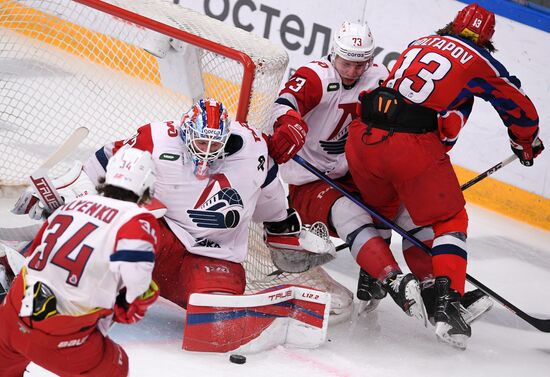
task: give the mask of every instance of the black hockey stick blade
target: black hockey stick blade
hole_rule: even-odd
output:
[[[543,332],[550,332],[550,319],[542,319],[534,317],[526,313],[515,306],[508,301],[503,298],[495,292],[483,284],[473,277],[467,274],[467,280],[482,291],[498,302],[506,308],[531,325],[539,330]]]

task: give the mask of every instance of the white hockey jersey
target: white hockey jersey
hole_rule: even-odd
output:
[[[348,172],[348,167],[344,152],[345,144],[348,133],[348,126],[356,115],[356,107],[360,91],[374,89],[388,76],[387,68],[375,64],[369,68],[351,88],[346,88],[342,83],[340,76],[328,58],[323,58],[299,68],[281,91],[273,109],[273,121],[286,112],[291,108],[299,112],[307,124],[309,129],[304,147],[300,150],[299,155],[333,179],[344,176]],[[299,185],[318,180],[314,175],[292,160],[280,166],[282,180],[290,184]]]
[[[87,314],[98,308],[112,309],[120,289],[126,286],[126,299],[129,303],[147,290],[151,281],[158,230],[158,222],[150,212],[131,202],[117,200],[97,195],[90,195],[61,206],[46,220],[27,253],[26,263],[27,269],[26,286],[31,287],[38,281],[45,283],[55,294],[57,301],[57,309],[60,314],[75,315]]]
[[[133,138],[111,144],[98,151],[93,160],[86,163],[85,171],[94,179],[93,170],[98,171],[98,162],[104,169],[108,159],[120,148],[127,145],[151,152],[156,168],[155,198],[161,201],[168,209],[164,217],[170,228],[184,245],[188,251],[192,253],[240,263],[246,259],[248,244],[248,227],[252,219],[258,222],[269,221],[278,221],[286,218],[286,201],[284,189],[277,173],[277,166],[268,156],[266,143],[261,133],[250,126],[233,121],[230,126],[231,135],[225,148],[225,157],[215,162],[210,169],[210,177],[201,180],[195,176],[193,163],[189,158],[176,121],[150,123],[141,127]]]

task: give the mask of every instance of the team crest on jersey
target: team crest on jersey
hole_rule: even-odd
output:
[[[210,177],[209,182],[192,210],[186,210],[191,219],[198,227],[205,228],[223,229],[234,228],[239,224],[242,209],[244,208],[241,197],[237,191],[231,187],[229,181],[224,174],[215,174]]]
[[[345,144],[347,139],[348,133],[346,128],[345,132],[341,135],[335,140],[328,141],[320,140],[319,143],[322,149],[328,154],[332,155],[343,154],[345,151]]]

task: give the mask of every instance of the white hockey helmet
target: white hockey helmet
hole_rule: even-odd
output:
[[[151,189],[155,181],[155,169],[153,159],[150,152],[132,148],[125,148],[120,150],[110,158],[106,169],[105,184],[121,188],[132,192],[141,197],[147,189]]]
[[[338,32],[334,34],[332,49],[331,53],[333,62],[336,55],[348,61],[361,62],[372,60],[375,47],[375,43],[371,32],[367,24],[362,24],[349,22],[345,21],[341,26]]]

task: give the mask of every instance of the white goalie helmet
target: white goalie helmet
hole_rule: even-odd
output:
[[[151,192],[155,179],[155,168],[153,159],[150,152],[132,148],[126,148],[120,150],[110,158],[106,169],[105,184],[121,188],[133,192],[140,198],[148,188]]]
[[[195,165],[195,175],[202,176],[206,174],[210,165],[219,158],[223,157],[224,149],[230,134],[230,122],[226,108],[221,102],[211,98],[207,98],[198,100],[183,116],[181,126],[181,136],[185,144],[190,157]]]
[[[346,60],[356,62],[362,62],[372,60],[375,47],[374,39],[370,30],[367,24],[363,24],[348,22],[344,22],[334,36],[332,49],[331,53],[333,62],[336,55]]]

